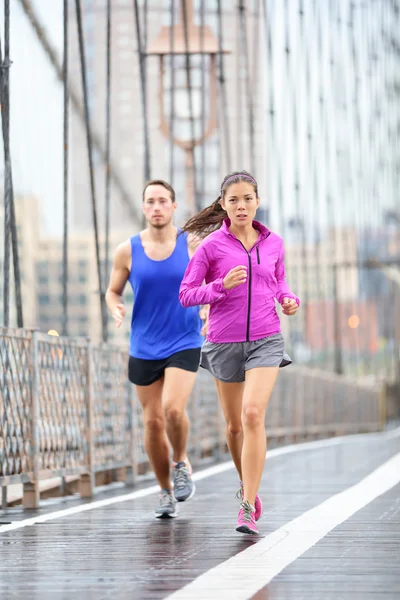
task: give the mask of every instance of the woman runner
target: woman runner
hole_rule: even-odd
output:
[[[254,219],[260,202],[256,180],[245,170],[227,176],[222,183],[220,196],[213,204],[189,220],[182,230],[200,236],[207,236],[198,247],[189,263],[180,287],[180,301],[184,307],[210,304],[207,338],[202,348],[200,364],[216,378],[218,394],[226,420],[227,443],[240,478],[240,492],[241,502],[236,529],[241,533],[258,534],[256,522],[262,514],[262,502],[257,494],[263,470],[266,452],[265,410],[277,378],[279,368],[290,364],[291,360],[285,352],[275,300],[281,303],[284,315],[295,315],[301,302],[290,290],[285,279],[284,252],[282,239]]]

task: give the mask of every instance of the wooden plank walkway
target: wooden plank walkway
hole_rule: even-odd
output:
[[[259,524],[260,537],[246,537],[234,531],[238,505],[235,495],[238,483],[233,469],[221,467],[221,472],[197,480],[197,493],[189,503],[180,505],[180,515],[176,520],[160,521],[151,517],[157,495],[145,492],[148,485],[133,489],[121,488],[103,493],[90,502],[71,500],[67,502],[49,501],[37,513],[23,513],[15,509],[0,513],[0,599],[68,600],[73,599],[155,600],[175,595],[183,599],[246,598],[258,600],[333,600],[354,598],[396,600],[400,597],[400,485],[395,485],[330,531],[284,568],[266,585],[247,595],[242,592],[224,594],[224,580],[218,576],[218,590],[209,577],[210,569],[223,566],[233,556],[237,562],[235,576],[241,580],[262,581],[265,569],[252,570],[246,556],[270,538],[295,519],[358,482],[400,452],[400,430],[392,433],[353,437],[345,441],[331,440],[307,444],[290,451],[284,449],[272,452],[267,462],[261,491],[265,512]],[[278,543],[268,549],[265,568],[280,559]],[[42,516],[43,522],[35,524],[25,520]],[[135,498],[119,498],[127,494]],[[66,509],[70,514],[57,513]]]

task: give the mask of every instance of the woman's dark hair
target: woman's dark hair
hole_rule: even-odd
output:
[[[256,181],[248,171],[241,171],[229,174],[225,177],[222,183],[219,197],[209,206],[204,209],[199,213],[190,218],[183,227],[182,231],[190,232],[195,234],[200,237],[204,237],[221,227],[222,223],[227,216],[227,213],[221,205],[220,200],[223,199],[228,188],[233,184],[241,182],[247,182],[253,185],[256,196],[258,197],[258,186]]]

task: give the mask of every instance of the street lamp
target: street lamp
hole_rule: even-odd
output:
[[[172,139],[174,144],[182,148],[185,153],[186,187],[186,201],[191,214],[195,213],[194,148],[205,142],[213,133],[217,126],[217,62],[216,58],[220,51],[218,41],[208,26],[200,27],[194,24],[192,0],[182,0],[179,20],[175,25],[162,27],[160,33],[149,45],[147,56],[159,56],[160,87],[159,91],[160,113],[160,130],[167,139]],[[207,125],[202,129],[202,94],[209,98]],[[208,61],[208,82],[206,82],[206,90],[202,89],[202,65]],[[173,61],[175,86],[171,81],[171,68],[166,73],[165,64],[167,56]],[[172,101],[174,105],[174,116],[175,124],[174,128],[166,117]],[[185,61],[190,56],[190,74],[192,91],[189,89]],[[182,2],[185,2],[185,15],[182,9]],[[166,94],[167,89],[172,93]]]

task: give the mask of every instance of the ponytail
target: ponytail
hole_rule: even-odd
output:
[[[220,204],[221,196],[219,196],[215,202],[201,211],[201,212],[191,217],[183,227],[181,232],[190,232],[194,234],[198,237],[203,238],[220,228],[225,218],[227,218],[227,213]]]

